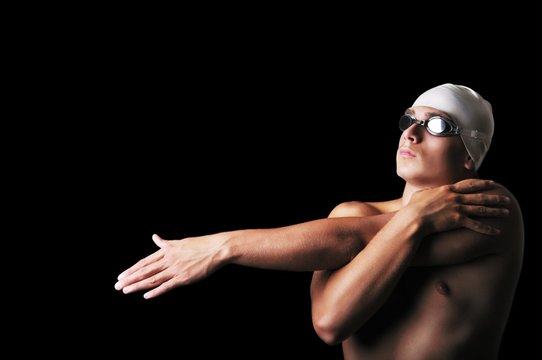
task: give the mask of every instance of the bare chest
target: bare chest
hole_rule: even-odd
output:
[[[507,282],[501,265],[493,259],[483,259],[474,263],[447,267],[412,268],[407,271],[391,295],[383,305],[357,332],[354,336],[345,343],[345,350],[353,347],[355,353],[362,354],[368,358],[377,358],[375,354],[399,352],[406,355],[410,351],[416,352],[413,358],[427,358],[421,354],[427,354],[448,349],[452,350],[467,346],[470,334],[478,332],[481,327],[493,329],[497,332],[503,321],[491,315],[493,313],[507,313],[506,304],[494,304],[491,299],[511,291],[499,285]]]

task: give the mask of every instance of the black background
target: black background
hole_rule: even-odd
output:
[[[492,146],[479,175],[503,183],[517,196],[524,213],[526,237],[524,269],[502,345],[502,359],[531,352],[533,336],[519,325],[535,316],[529,283],[533,278],[534,174],[533,165],[520,165],[521,160],[539,159],[530,140],[536,135],[525,126],[536,113],[526,88],[531,74],[525,68],[490,70],[488,48],[470,54],[470,61],[457,60],[452,67],[431,59],[426,48],[419,57],[414,51],[399,48],[376,55],[363,51],[363,43],[338,42],[328,38],[276,37],[272,32],[253,35],[215,31],[201,37],[203,30],[199,28],[197,38],[187,31],[178,36],[166,35],[168,28],[151,31],[119,31],[112,39],[103,61],[109,76],[103,101],[111,106],[112,121],[105,140],[113,147],[107,162],[107,243],[111,253],[109,282],[111,314],[108,329],[117,352],[124,355],[177,353],[180,358],[286,358],[341,359],[340,346],[328,347],[313,332],[310,317],[309,287],[311,274],[253,269],[230,265],[200,283],[177,289],[157,299],[143,300],[142,293],[125,295],[112,289],[119,273],[156,249],[150,237],[155,232],[169,240],[235,229],[274,227],[325,217],[336,204],[350,200],[370,201],[400,197],[403,183],[395,174],[395,152],[400,133],[396,124],[399,116],[423,90],[447,82],[471,86],[493,104],[496,127]]]

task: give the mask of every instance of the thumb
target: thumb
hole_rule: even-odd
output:
[[[153,234],[152,239],[157,246],[161,248],[168,246],[168,241],[163,239],[158,235],[157,234]]]

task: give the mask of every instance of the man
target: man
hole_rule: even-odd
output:
[[[143,295],[148,298],[160,295],[175,287],[201,280],[228,263],[272,269],[299,270],[316,270],[311,286],[312,314],[315,330],[327,344],[343,343],[344,359],[496,359],[521,268],[523,251],[523,223],[518,203],[505,188],[489,181],[477,179],[477,171],[490,145],[493,132],[493,117],[490,104],[474,91],[464,86],[445,84],[423,93],[400,119],[401,136],[397,153],[397,172],[406,182],[402,198],[390,201],[369,203],[350,202],[338,205],[328,218],[275,229],[233,231],[176,241],[166,241],[154,234],[153,239],[160,249],[121,274],[115,288],[126,293],[153,288]]]

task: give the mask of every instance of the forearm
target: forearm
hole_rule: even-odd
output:
[[[353,260],[343,267],[335,271],[323,271],[315,274],[311,288],[313,319],[315,328],[321,338],[328,343],[336,343],[345,339],[357,330],[368,318],[374,314],[387,298],[414,257],[421,238],[420,224],[411,213],[400,211],[372,238],[370,242]]]
[[[272,229],[244,230],[222,233],[227,239],[224,243],[227,248],[228,259],[226,263],[233,263],[241,265],[261,268],[297,271],[310,271],[326,269],[335,269],[347,263],[366,246],[368,242],[391,216],[377,215],[379,216],[340,218],[322,219],[284,227]]]

